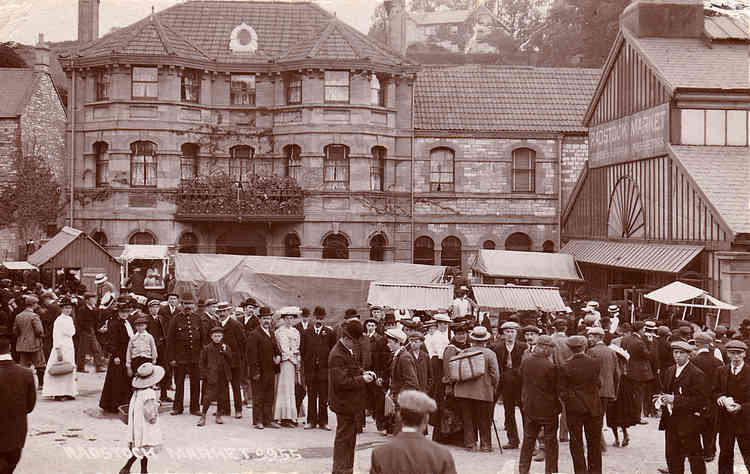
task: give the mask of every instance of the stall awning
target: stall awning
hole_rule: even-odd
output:
[[[491,285],[475,284],[471,286],[477,303],[481,307],[501,309],[514,311],[527,310],[538,310],[549,312],[564,311],[566,307],[557,287],[535,287],[504,285]]]
[[[0,265],[4,267],[9,270],[37,270],[37,267],[27,262],[23,261],[3,261]]]
[[[446,310],[450,307],[454,293],[454,287],[450,284],[417,284],[403,283],[371,282],[367,300],[368,304],[396,309],[427,310]]]
[[[164,245],[143,245],[129,244],[124,246],[123,252],[119,257],[120,260],[129,262],[136,259],[151,260],[160,260],[167,259],[169,255],[168,250],[168,246]]]
[[[670,273],[678,273],[694,259],[704,248],[703,246],[662,244],[633,242],[624,242],[589,240],[571,240],[559,252],[572,255],[578,262],[643,271],[650,271]]]
[[[501,278],[518,278],[536,280],[582,281],[573,258],[569,255],[560,253],[528,252],[497,250],[490,250],[480,249],[472,266],[473,271],[490,277]]]
[[[687,307],[712,308],[723,310],[734,310],[739,307],[724,302],[713,297],[706,291],[701,289],[679,281],[675,281],[661,288],[648,293],[645,298],[667,305]],[[697,299],[697,303],[692,301]]]

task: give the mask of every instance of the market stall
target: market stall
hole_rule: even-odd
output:
[[[379,282],[371,282],[367,300],[368,304],[386,308],[431,311],[447,311],[451,304],[454,293],[454,286],[450,284],[426,284]]]
[[[118,258],[122,265],[121,270],[121,282],[123,286],[132,277],[137,269],[142,272],[143,288],[149,297],[164,297],[167,287],[167,283],[169,272],[169,257],[168,246],[164,245],[138,245],[130,244],[124,246],[123,252]]]
[[[557,287],[541,287],[523,286],[474,284],[472,287],[477,304],[482,308],[497,309],[504,311],[532,311],[539,310],[545,312],[551,312],[566,311],[566,306]]]
[[[480,249],[472,264],[472,271],[482,277],[482,283],[493,283],[494,279],[519,279],[549,281],[562,281],[579,282],[583,281],[574,259],[571,255],[558,253],[509,251],[503,250],[492,250]]]
[[[706,291],[679,281],[675,281],[659,289],[653,291],[645,295],[645,298],[659,303],[657,310],[657,319],[658,319],[662,304],[682,308],[682,319],[684,320],[696,310],[709,310],[716,313],[712,326],[716,328],[722,319],[722,310],[726,311],[723,323],[730,327],[731,323],[731,311],[738,309],[738,306],[732,305],[724,302],[712,296]],[[706,321],[706,325],[709,325],[709,321]]]

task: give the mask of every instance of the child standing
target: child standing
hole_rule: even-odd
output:
[[[130,401],[128,414],[129,446],[131,457],[120,471],[120,474],[127,474],[135,460],[140,458],[141,473],[146,473],[148,469],[148,456],[155,454],[161,448],[162,440],[162,435],[158,420],[158,392],[153,387],[164,377],[165,371],[162,367],[147,362],[141,364],[136,371],[136,375],[131,383],[134,390]]]
[[[206,422],[206,415],[211,403],[215,401],[218,402],[224,394],[228,398],[228,383],[232,377],[230,364],[231,356],[231,350],[223,341],[224,328],[220,325],[210,329],[211,342],[204,347],[201,354],[200,363],[200,370],[205,390],[200,421],[198,422],[197,426],[205,426]],[[216,419],[216,424],[223,424],[221,416],[217,410]]]
[[[152,335],[147,332],[148,318],[146,315],[139,311],[136,316],[134,324],[136,332],[130,339],[126,352],[126,367],[128,376],[132,377],[134,372],[136,372],[141,364],[148,362],[154,364],[157,359],[157,350],[155,341]]]

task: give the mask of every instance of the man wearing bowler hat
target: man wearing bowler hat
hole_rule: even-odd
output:
[[[746,366],[745,361],[747,346],[745,342],[738,340],[731,340],[726,343],[725,347],[729,361],[719,372],[714,398],[719,410],[719,440],[720,452],[718,464],[719,474],[729,474],[734,472],[734,462],[735,440],[739,447],[746,469],[750,469],[750,369]]]
[[[182,414],[184,409],[184,385],[186,374],[190,379],[190,413],[199,416],[200,412],[199,398],[200,394],[200,376],[199,361],[202,348],[207,340],[207,336],[195,311],[192,296],[188,294],[183,297],[183,310],[176,312],[174,317],[171,321],[167,338],[167,347],[169,363],[173,367],[176,388],[171,415],[177,415]]]
[[[314,321],[301,333],[300,346],[300,352],[308,400],[307,407],[307,423],[304,429],[311,429],[318,428],[326,430],[331,430],[328,426],[328,356],[336,341],[336,337],[332,328],[324,324],[326,313],[324,308],[318,306],[313,309]]]
[[[274,334],[271,327],[272,315],[270,308],[263,306],[259,310],[260,323],[259,327],[251,333],[247,341],[247,359],[249,374],[251,379],[253,396],[252,421],[256,429],[273,428],[280,428],[279,424],[273,421],[273,413],[275,394],[275,375],[279,373],[279,368],[281,353]]]

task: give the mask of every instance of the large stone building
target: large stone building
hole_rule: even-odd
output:
[[[312,3],[187,1],[86,44],[61,61],[71,79],[69,141],[74,151],[75,203],[73,226],[89,233],[115,253],[125,243],[160,243],[184,251],[369,259],[451,264],[465,268],[473,251],[483,246],[556,250],[559,245],[559,200],[573,188],[574,176],[560,171],[562,161],[581,166],[586,157],[586,130],[579,125],[596,81],[597,71],[520,68],[424,68],[381,46]],[[98,1],[82,2],[80,21],[95,21]],[[79,27],[79,31],[97,31],[92,27]]]

